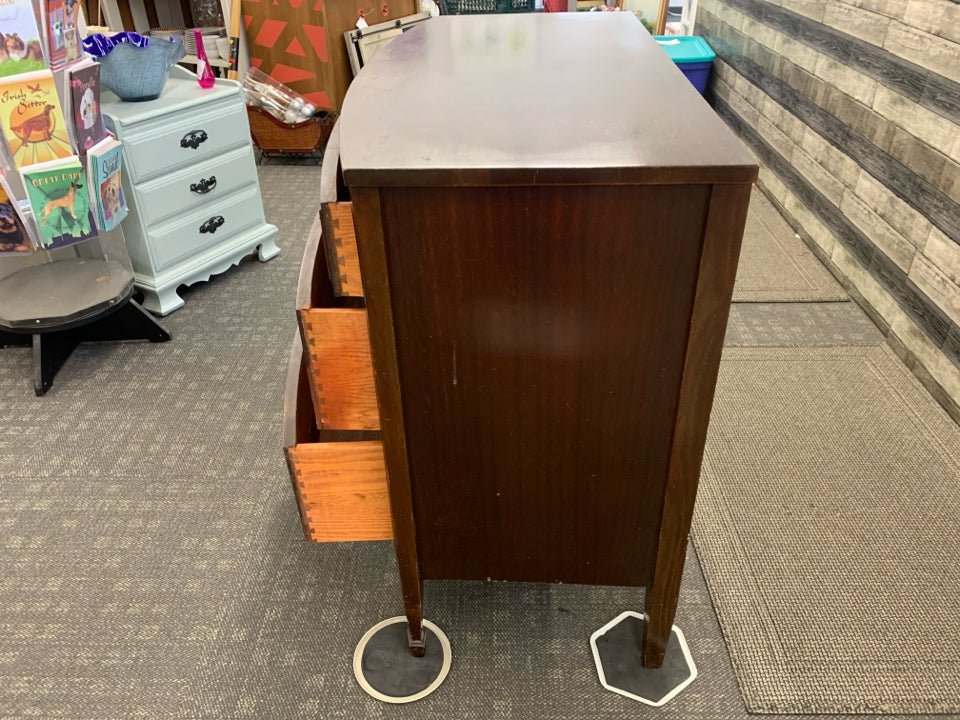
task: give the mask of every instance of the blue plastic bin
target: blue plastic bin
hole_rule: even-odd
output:
[[[703,38],[699,36],[654,36],[654,38],[702,96],[705,90],[712,62],[716,55]]]

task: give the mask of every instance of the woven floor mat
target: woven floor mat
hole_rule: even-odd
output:
[[[733,302],[803,302],[848,301],[850,297],[818,259],[805,245],[761,191],[754,188],[741,250],[741,255],[733,297]]]
[[[841,348],[726,348],[721,369],[692,533],[747,708],[754,713],[931,713],[960,711],[960,505],[960,430],[886,346]]]

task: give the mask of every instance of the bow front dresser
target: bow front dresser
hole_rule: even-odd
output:
[[[638,22],[628,13],[439,16],[394,39],[363,69],[350,88],[325,164],[319,230],[307,252],[298,303],[303,345],[295,344],[289,378],[287,452],[307,536],[318,541],[393,537],[412,652],[422,652],[422,582],[447,579],[580,583],[646,587],[647,628],[643,651],[646,666],[660,666],[673,620],[751,186],[758,172],[755,161]]]

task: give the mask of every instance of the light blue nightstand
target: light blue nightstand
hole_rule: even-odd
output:
[[[133,266],[136,286],[144,292],[144,307],[163,316],[184,305],[176,287],[202,281],[233,266],[256,249],[260,260],[265,262],[280,252],[274,241],[278,229],[265,220],[241,85],[231,80],[218,80],[212,89],[200,89],[193,74],[175,66],[160,98],[145,102],[123,102],[104,88],[101,108],[107,127],[124,143],[122,184],[130,212],[122,224]]]

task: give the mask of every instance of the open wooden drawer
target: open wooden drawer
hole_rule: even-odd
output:
[[[284,407],[284,443],[288,466],[306,540],[319,542],[388,539],[393,536],[382,447],[379,439],[360,439],[377,433],[349,431],[325,431],[318,428],[308,382],[309,366],[303,362],[304,354],[299,335],[292,342]]]
[[[306,540],[322,542],[389,539],[393,536],[382,446],[379,437],[380,426],[358,263],[355,272],[348,269],[349,243],[336,246],[327,235],[321,211],[311,229],[301,267],[297,297],[297,312],[300,331],[291,346],[284,406],[284,448]],[[337,196],[337,152],[339,132],[336,126],[330,137],[321,178],[321,200],[325,208],[331,205],[323,200]],[[328,258],[334,258],[341,272],[328,273]],[[349,202],[333,202],[341,211]],[[352,239],[352,216],[348,228]],[[352,252],[356,262],[355,239]],[[347,225],[341,217],[339,227]]]
[[[334,297],[364,297],[351,203],[339,172],[339,126],[335,126],[324,154],[321,182],[319,221],[322,231],[327,272]]]
[[[334,294],[340,297],[362,297],[363,293],[351,202],[334,200],[321,201],[320,216],[329,275]]]
[[[297,311],[300,326],[303,349],[308,360],[308,376],[318,428],[333,430],[380,430],[380,421],[376,399],[367,322],[366,311],[360,308],[304,308]]]

